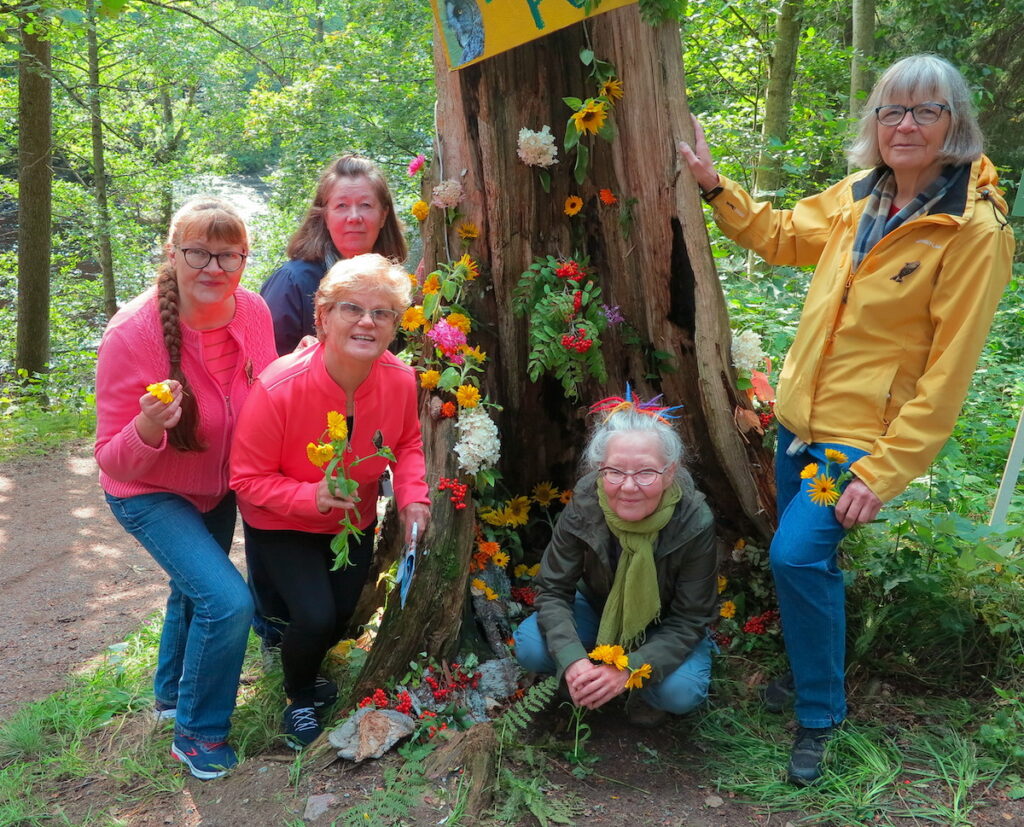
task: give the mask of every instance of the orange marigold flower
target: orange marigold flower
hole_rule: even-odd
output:
[[[420,374],[420,384],[422,388],[430,390],[436,388],[439,382],[440,376],[440,372],[436,370],[427,370]]]
[[[500,545],[498,542],[490,541],[480,541],[478,545],[479,552],[486,554],[488,558],[489,558],[500,551]]]
[[[583,201],[578,195],[572,195],[567,197],[564,204],[564,213],[568,216],[572,217],[579,213],[583,206]]]
[[[411,208],[411,212],[416,219],[421,222],[425,220],[429,213],[429,205],[426,201],[418,200],[413,205]]]
[[[424,294],[437,294],[440,290],[440,276],[436,273],[431,273],[424,282],[423,289]]]
[[[451,418],[455,416],[456,412],[456,406],[454,402],[449,401],[444,403],[441,408],[441,416],[447,418]]]
[[[473,408],[478,406],[481,398],[480,391],[475,387],[471,385],[462,385],[456,391],[456,399],[460,407],[467,408]]]
[[[559,498],[560,502],[564,505],[568,504],[571,500],[573,496],[573,492],[570,488],[562,491],[562,493]]]
[[[617,203],[618,199],[610,189],[604,188],[599,190],[599,197],[602,203],[609,206]]]
[[[465,334],[471,333],[471,319],[464,314],[456,312],[451,312],[445,318],[448,324],[460,330]]]
[[[724,601],[720,608],[720,616],[728,619],[734,617],[736,612],[736,604],[732,601]]]

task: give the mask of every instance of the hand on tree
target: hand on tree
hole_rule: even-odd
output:
[[[575,704],[590,709],[598,708],[625,691],[625,683],[629,676],[629,672],[607,664],[596,664],[587,659],[581,659],[571,664],[565,671],[564,676],[572,699]]]
[[[707,192],[719,185],[719,176],[715,169],[708,146],[703,129],[695,117],[691,113],[691,120],[693,125],[695,138],[693,147],[683,140],[677,145],[680,156],[686,163],[702,191]]]
[[[882,501],[860,480],[855,478],[849,483],[835,506],[835,517],[845,529],[850,529],[857,525],[870,522],[875,519],[882,506]]]

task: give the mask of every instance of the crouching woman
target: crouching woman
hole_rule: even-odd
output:
[[[597,709],[625,691],[631,671],[650,664],[650,678],[630,695],[625,711],[636,726],[655,726],[669,713],[680,715],[691,711],[706,699],[710,679],[712,646],[706,628],[714,618],[717,598],[717,559],[712,514],[683,466],[683,442],[666,417],[667,410],[631,398],[601,402],[591,412],[606,411],[604,418],[595,428],[583,455],[586,473],[577,483],[573,500],[561,515],[542,558],[537,584],[537,612],[521,624],[515,636],[517,658],[528,671],[561,675],[575,705]],[[623,646],[631,668],[592,661],[587,654],[598,645]]]

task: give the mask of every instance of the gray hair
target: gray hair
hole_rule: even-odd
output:
[[[979,157],[983,150],[983,137],[977,118],[970,89],[962,74],[947,60],[934,54],[919,54],[904,58],[891,65],[876,83],[863,108],[856,137],[846,153],[851,163],[859,168],[872,168],[882,163],[878,142],[878,130],[875,108],[890,103],[895,99],[944,101],[950,108],[950,125],[938,157],[944,164],[958,164],[971,163]]]
[[[659,439],[666,462],[681,467],[685,459],[683,442],[675,428],[663,420],[649,414],[639,412],[633,409],[624,409],[610,414],[594,426],[583,453],[582,463],[584,474],[594,471],[603,466],[607,455],[609,441],[614,436],[627,433],[651,434]]]

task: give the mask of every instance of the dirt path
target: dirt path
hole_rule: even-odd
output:
[[[0,699],[0,720],[10,716],[20,704],[47,696],[65,685],[65,677],[139,626],[148,615],[162,607],[166,596],[166,578],[153,560],[116,522],[103,498],[90,445],[78,445],[65,456],[30,458],[0,463]]]

